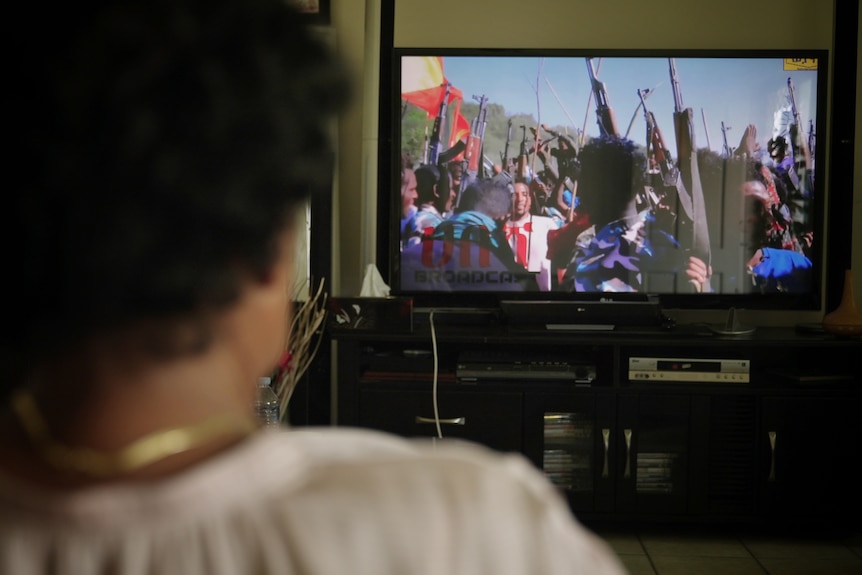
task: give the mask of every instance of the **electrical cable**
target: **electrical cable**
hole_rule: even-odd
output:
[[[431,334],[433,362],[432,385],[432,396],[433,410],[436,429],[438,439],[443,439],[439,411],[437,396],[438,380],[438,365],[439,361],[436,337],[436,331],[434,323],[434,309],[429,314],[429,321]]]

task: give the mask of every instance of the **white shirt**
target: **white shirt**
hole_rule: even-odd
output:
[[[622,574],[624,569],[605,543],[577,523],[555,488],[521,455],[501,456],[473,445],[426,445],[371,431],[334,428],[262,432],[237,447],[185,473],[159,482],[96,487],[72,492],[46,492],[0,475],[0,574],[149,574],[164,575],[325,574],[378,575],[397,574],[532,575],[569,573]]]
[[[550,277],[551,263],[548,257],[548,231],[561,227],[558,222],[546,216],[526,214],[517,220],[507,221],[505,225],[506,236],[515,256],[517,262],[531,272],[540,272],[537,280],[541,291],[551,291]]]

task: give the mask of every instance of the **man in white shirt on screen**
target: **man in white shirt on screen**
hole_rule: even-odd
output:
[[[551,263],[548,257],[548,232],[559,227],[556,221],[550,217],[534,214],[532,208],[533,202],[528,184],[522,180],[517,180],[514,185],[514,192],[512,198],[512,212],[510,218],[505,225],[506,237],[514,253],[516,261],[528,271],[537,274],[537,280],[540,291],[551,291],[552,287],[551,278]]]

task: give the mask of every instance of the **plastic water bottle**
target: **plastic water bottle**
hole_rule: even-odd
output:
[[[278,427],[280,418],[279,415],[279,401],[277,396],[271,386],[271,377],[259,377],[256,400],[256,414],[261,427]]]

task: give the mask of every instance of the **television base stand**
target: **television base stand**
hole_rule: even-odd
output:
[[[728,310],[728,314],[725,324],[718,326],[710,326],[710,330],[714,333],[719,335],[738,336],[750,335],[756,331],[756,327],[742,324],[739,320],[736,308],[731,308]]]

